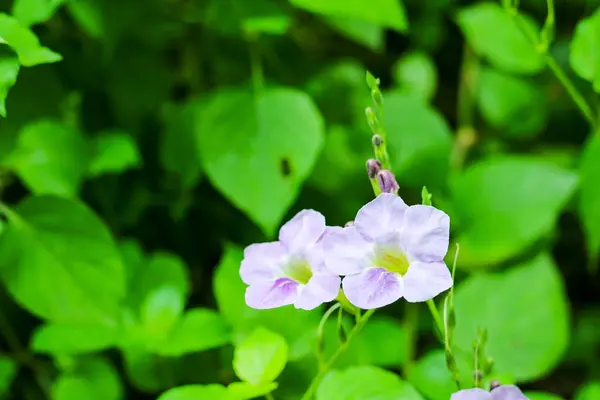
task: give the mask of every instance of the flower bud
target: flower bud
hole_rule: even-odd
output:
[[[392,193],[397,194],[398,190],[399,190],[399,186],[393,174],[388,170],[380,170],[377,175],[377,179],[380,187],[383,193]]]
[[[501,386],[500,382],[496,380],[493,380],[490,384],[490,390],[492,390],[500,386]]]
[[[373,146],[378,147],[380,147],[383,143],[383,138],[381,135],[377,134],[376,134],[372,136],[372,142]]]
[[[353,221],[348,221],[345,225],[344,227],[347,227],[345,228],[349,227],[354,226],[355,222]]]
[[[382,165],[380,161],[373,159],[369,159],[366,164],[367,168],[368,176],[370,179],[374,179],[378,176],[377,175],[381,169]]]

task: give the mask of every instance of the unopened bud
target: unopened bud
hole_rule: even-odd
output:
[[[382,165],[380,161],[373,159],[369,159],[366,164],[367,168],[368,176],[370,179],[374,179],[378,176],[377,175],[381,169]]]
[[[500,386],[501,386],[500,382],[496,380],[493,380],[490,384],[490,390],[492,390]]]
[[[380,170],[377,176],[378,183],[383,193],[392,193],[397,194],[398,190],[399,190],[399,186],[393,174],[388,170]]]
[[[380,110],[383,108],[383,96],[379,88],[377,87],[378,88],[373,88],[371,91],[371,96],[374,103]]]
[[[354,226],[355,222],[353,221],[348,221],[345,225],[344,227],[347,227],[345,228],[349,227]]]
[[[373,146],[378,147],[380,147],[383,143],[383,138],[381,135],[377,134],[376,134],[372,136],[372,142]]]

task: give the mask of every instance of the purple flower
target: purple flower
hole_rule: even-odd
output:
[[[251,307],[257,309],[269,309],[292,304],[297,308],[311,310],[325,302],[332,301],[338,295],[340,286],[340,277],[325,268],[321,238],[326,229],[324,216],[313,210],[303,210],[280,228],[279,241],[249,245],[244,251],[244,257],[240,269],[240,277],[248,286],[245,297],[246,303]]]
[[[421,302],[432,298],[451,287],[453,282],[449,271],[443,260],[448,248],[449,240],[449,217],[443,212],[431,206],[416,205],[408,207],[401,198],[393,194],[383,193],[360,209],[356,217],[354,226],[343,228],[331,228],[324,238],[325,261],[328,268],[341,275],[345,275],[342,284],[345,295],[355,306],[365,309],[379,308],[389,304],[403,297],[410,302]]]
[[[519,388],[513,385],[502,385],[495,388],[488,392],[483,389],[478,388],[462,390],[452,395],[450,400],[529,400],[521,391]]]

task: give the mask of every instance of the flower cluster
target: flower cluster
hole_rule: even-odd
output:
[[[444,261],[449,243],[449,217],[443,212],[431,206],[423,205],[408,206],[397,194],[395,186],[389,193],[385,191],[359,210],[353,224],[348,224],[344,227],[327,227],[323,215],[313,210],[302,210],[280,229],[278,241],[251,245],[246,248],[240,270],[241,279],[248,285],[246,292],[246,304],[257,309],[268,309],[292,304],[297,308],[308,310],[335,299],[340,291],[340,284],[347,299],[356,306],[363,309],[380,308],[403,298],[410,302],[421,302],[431,299],[452,286],[452,277]]]
[[[529,400],[521,391],[519,388],[513,385],[501,385],[496,387],[495,387],[489,392],[480,388],[462,390],[452,395],[450,400]]]

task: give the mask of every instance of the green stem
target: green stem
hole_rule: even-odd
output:
[[[323,336],[324,326],[326,322],[331,315],[337,309],[342,305],[338,302],[332,306],[325,312],[320,321],[317,331],[317,345],[316,354],[319,365],[319,369],[326,363],[323,359]]]
[[[418,305],[409,302],[405,302],[405,314],[404,323],[407,339],[406,338],[407,346],[407,353],[406,362],[403,371],[404,377],[407,378],[415,358],[417,333],[419,317],[419,310]]]
[[[433,299],[428,299],[427,302],[428,307],[432,315],[435,325],[441,336],[440,337],[443,341],[444,333],[444,326],[442,318],[441,318]]]
[[[258,43],[257,39],[252,39],[249,44],[251,71],[252,78],[254,90],[256,94],[260,94],[263,92],[265,84],[263,68],[259,50]]]
[[[375,311],[374,309],[368,311],[362,315],[348,335],[347,341],[341,344],[339,348],[336,351],[320,369],[319,373],[313,378],[307,390],[302,397],[301,400],[311,400],[321,381],[337,360],[347,349],[355,336],[364,326],[370,317]]]
[[[476,89],[479,70],[478,59],[468,44],[464,44],[463,55],[460,73],[457,110],[458,124],[457,134],[451,158],[451,167],[458,171],[463,165],[469,151],[475,142],[477,134],[474,125],[475,98],[474,94]]]

